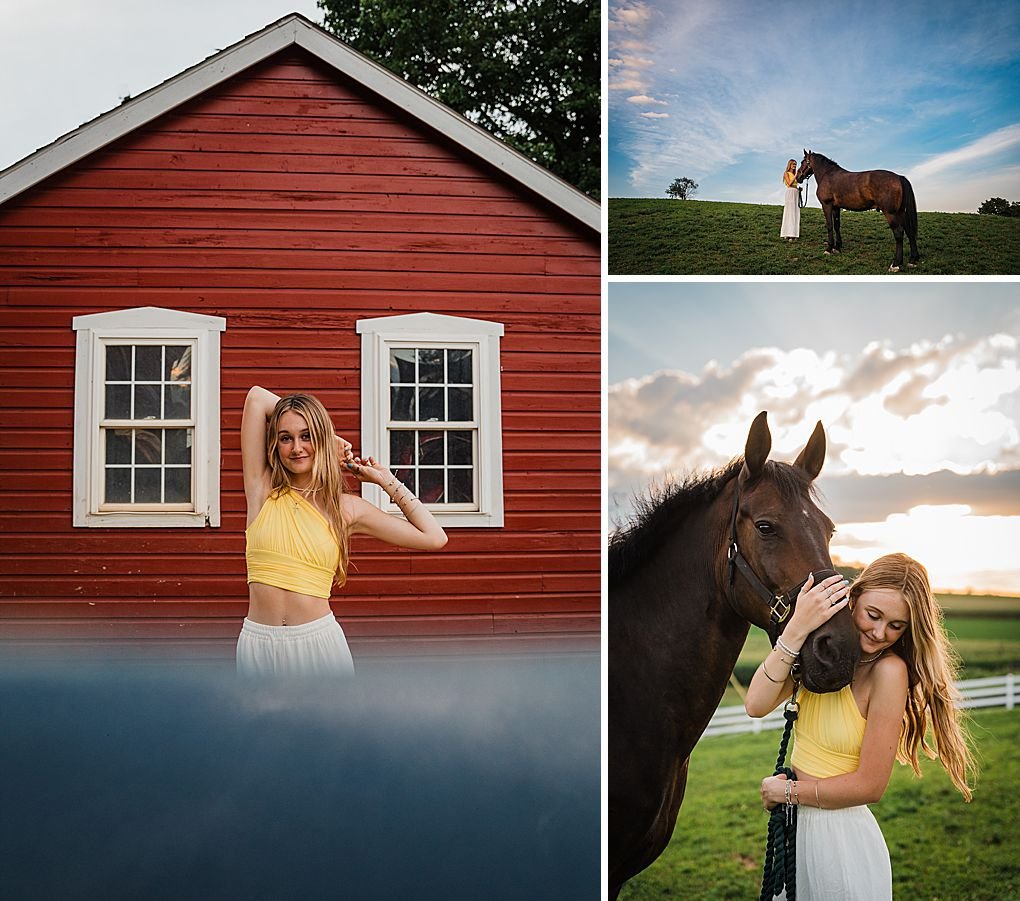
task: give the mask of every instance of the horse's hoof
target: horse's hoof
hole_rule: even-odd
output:
[[[832,253],[832,251],[827,250],[823,252],[826,255],[831,255]]]
[[[917,264],[918,263],[912,262],[908,262],[908,267],[911,268],[916,268]]]
[[[894,265],[890,265],[889,270],[891,272],[898,272],[900,271],[900,267]]]

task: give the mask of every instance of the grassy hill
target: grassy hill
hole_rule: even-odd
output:
[[[608,200],[609,275],[741,274],[748,275],[884,275],[894,256],[894,239],[883,215],[877,211],[841,213],[843,254],[825,256],[826,227],[821,209],[802,209],[801,239],[789,243],[778,237],[783,209],[779,206],[713,202],[617,198]],[[1020,273],[1020,219],[977,214],[919,212],[918,244],[922,262],[914,269],[903,268],[902,275],[984,275]],[[904,260],[909,254],[909,244],[905,241]]]

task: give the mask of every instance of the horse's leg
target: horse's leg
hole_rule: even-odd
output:
[[[913,266],[917,264],[920,260],[917,244],[916,221],[912,222],[908,219],[905,229],[909,241],[910,251],[908,265]]]
[[[893,263],[889,266],[889,271],[896,272],[901,270],[903,263],[903,246],[904,228],[902,216],[890,213],[885,213],[889,226],[893,233],[895,241],[895,254]]]
[[[835,235],[835,243],[834,248],[835,252],[841,252],[842,248],[840,217],[841,210],[838,206],[834,206],[833,211],[833,220]]]
[[[825,254],[832,254],[834,246],[833,225],[833,209],[832,204],[823,204],[823,209],[825,217],[827,230],[827,240]]]

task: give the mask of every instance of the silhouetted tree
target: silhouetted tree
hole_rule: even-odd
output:
[[[1011,202],[999,197],[992,197],[982,203],[977,212],[983,214],[997,215],[1011,217],[1020,217],[1020,202],[1016,201]]]
[[[665,192],[668,196],[683,200],[690,199],[698,188],[698,184],[686,177],[677,179],[670,185]]]

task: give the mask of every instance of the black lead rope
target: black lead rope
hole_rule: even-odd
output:
[[[773,808],[769,818],[761,893],[759,901],[771,901],[786,888],[786,901],[796,901],[796,847],[797,805],[781,803]],[[794,721],[798,718],[799,706],[796,701],[798,687],[795,682],[793,695],[784,708],[786,724],[780,744],[774,775],[784,774],[789,781],[795,778],[795,773],[791,768],[784,766],[788,745]]]
[[[807,175],[802,183],[803,189],[803,193],[801,190],[801,185],[798,185],[798,204],[801,209],[805,208],[807,203],[807,183],[811,177],[811,175]]]

